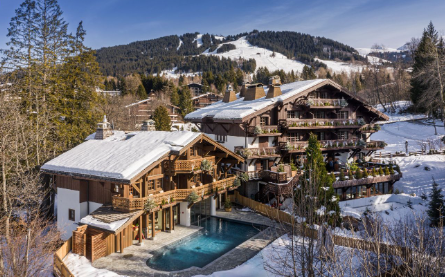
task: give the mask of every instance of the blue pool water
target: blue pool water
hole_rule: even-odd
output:
[[[211,217],[201,221],[200,226],[204,227],[197,235],[193,235],[174,243],[153,252],[153,257],[146,261],[148,266],[155,269],[165,271],[175,271],[185,269],[193,266],[202,267],[206,265],[260,232],[265,227],[252,225]]]

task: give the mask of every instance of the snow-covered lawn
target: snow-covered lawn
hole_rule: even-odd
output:
[[[77,277],[117,277],[122,276],[115,273],[111,271],[104,269],[98,269],[92,266],[90,261],[86,257],[77,255],[70,252],[63,260],[65,264],[73,274]]]

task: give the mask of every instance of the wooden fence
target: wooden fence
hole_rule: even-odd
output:
[[[71,237],[66,241],[65,241],[63,245],[58,249],[54,255],[54,261],[53,272],[56,277],[74,277],[74,273],[73,275],[65,264],[64,265],[63,258],[71,251],[72,247],[72,237]]]
[[[250,208],[263,215],[268,217],[273,220],[289,225],[297,229],[300,234],[304,234],[304,236],[314,239],[318,239],[318,230],[305,227],[301,224],[295,222],[295,218],[291,215],[276,208],[271,207],[248,198],[240,195],[238,191],[235,191],[233,202]],[[358,249],[373,252],[385,253],[391,255],[396,255],[401,257],[406,260],[410,260],[412,253],[411,249],[404,247],[377,242],[340,236],[336,235],[332,235],[332,240],[335,245]]]

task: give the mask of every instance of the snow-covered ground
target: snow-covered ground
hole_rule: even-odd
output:
[[[221,53],[216,53],[217,50],[210,52],[207,49],[202,55],[212,55],[224,57],[234,60],[241,58],[248,60],[249,59],[256,59],[256,68],[262,67],[266,67],[269,71],[282,70],[286,72],[297,71],[301,73],[304,66],[304,64],[300,62],[293,60],[289,59],[285,56],[279,53],[275,52],[275,56],[273,58],[273,51],[251,45],[247,40],[246,37],[242,37],[237,40],[228,43],[235,45],[236,49],[227,52]]]
[[[202,74],[202,72],[198,72],[182,73],[176,73],[177,67],[172,68],[174,69],[169,70],[165,70],[161,71],[160,75],[169,79],[176,79],[180,77],[180,75],[182,75],[186,77],[193,77],[198,76]],[[157,76],[157,73],[154,73],[153,76]]]
[[[328,69],[330,69],[335,73],[339,73],[346,72],[344,73],[357,72],[361,72],[365,66],[357,64],[353,64],[345,62],[341,62],[328,60],[323,60],[316,58],[315,60],[322,62],[327,65]]]
[[[111,271],[104,269],[98,269],[92,266],[90,261],[84,256],[80,256],[76,254],[69,252],[63,261],[70,271],[77,277],[117,277],[121,276]]]
[[[381,65],[383,63],[389,63],[390,61],[373,56],[367,56],[367,58],[368,62],[374,65]]]
[[[378,49],[366,48],[355,48],[359,53],[361,55],[365,57],[370,53],[373,52],[383,53],[388,52],[400,52],[400,50],[393,48]]]

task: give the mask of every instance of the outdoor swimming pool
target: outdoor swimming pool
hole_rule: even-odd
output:
[[[153,252],[153,257],[146,261],[147,265],[156,270],[169,271],[176,271],[185,269],[194,266],[201,268],[229,251],[255,235],[266,227],[259,225],[246,224],[213,217],[201,221],[200,226],[205,227],[196,234],[164,247]]]

